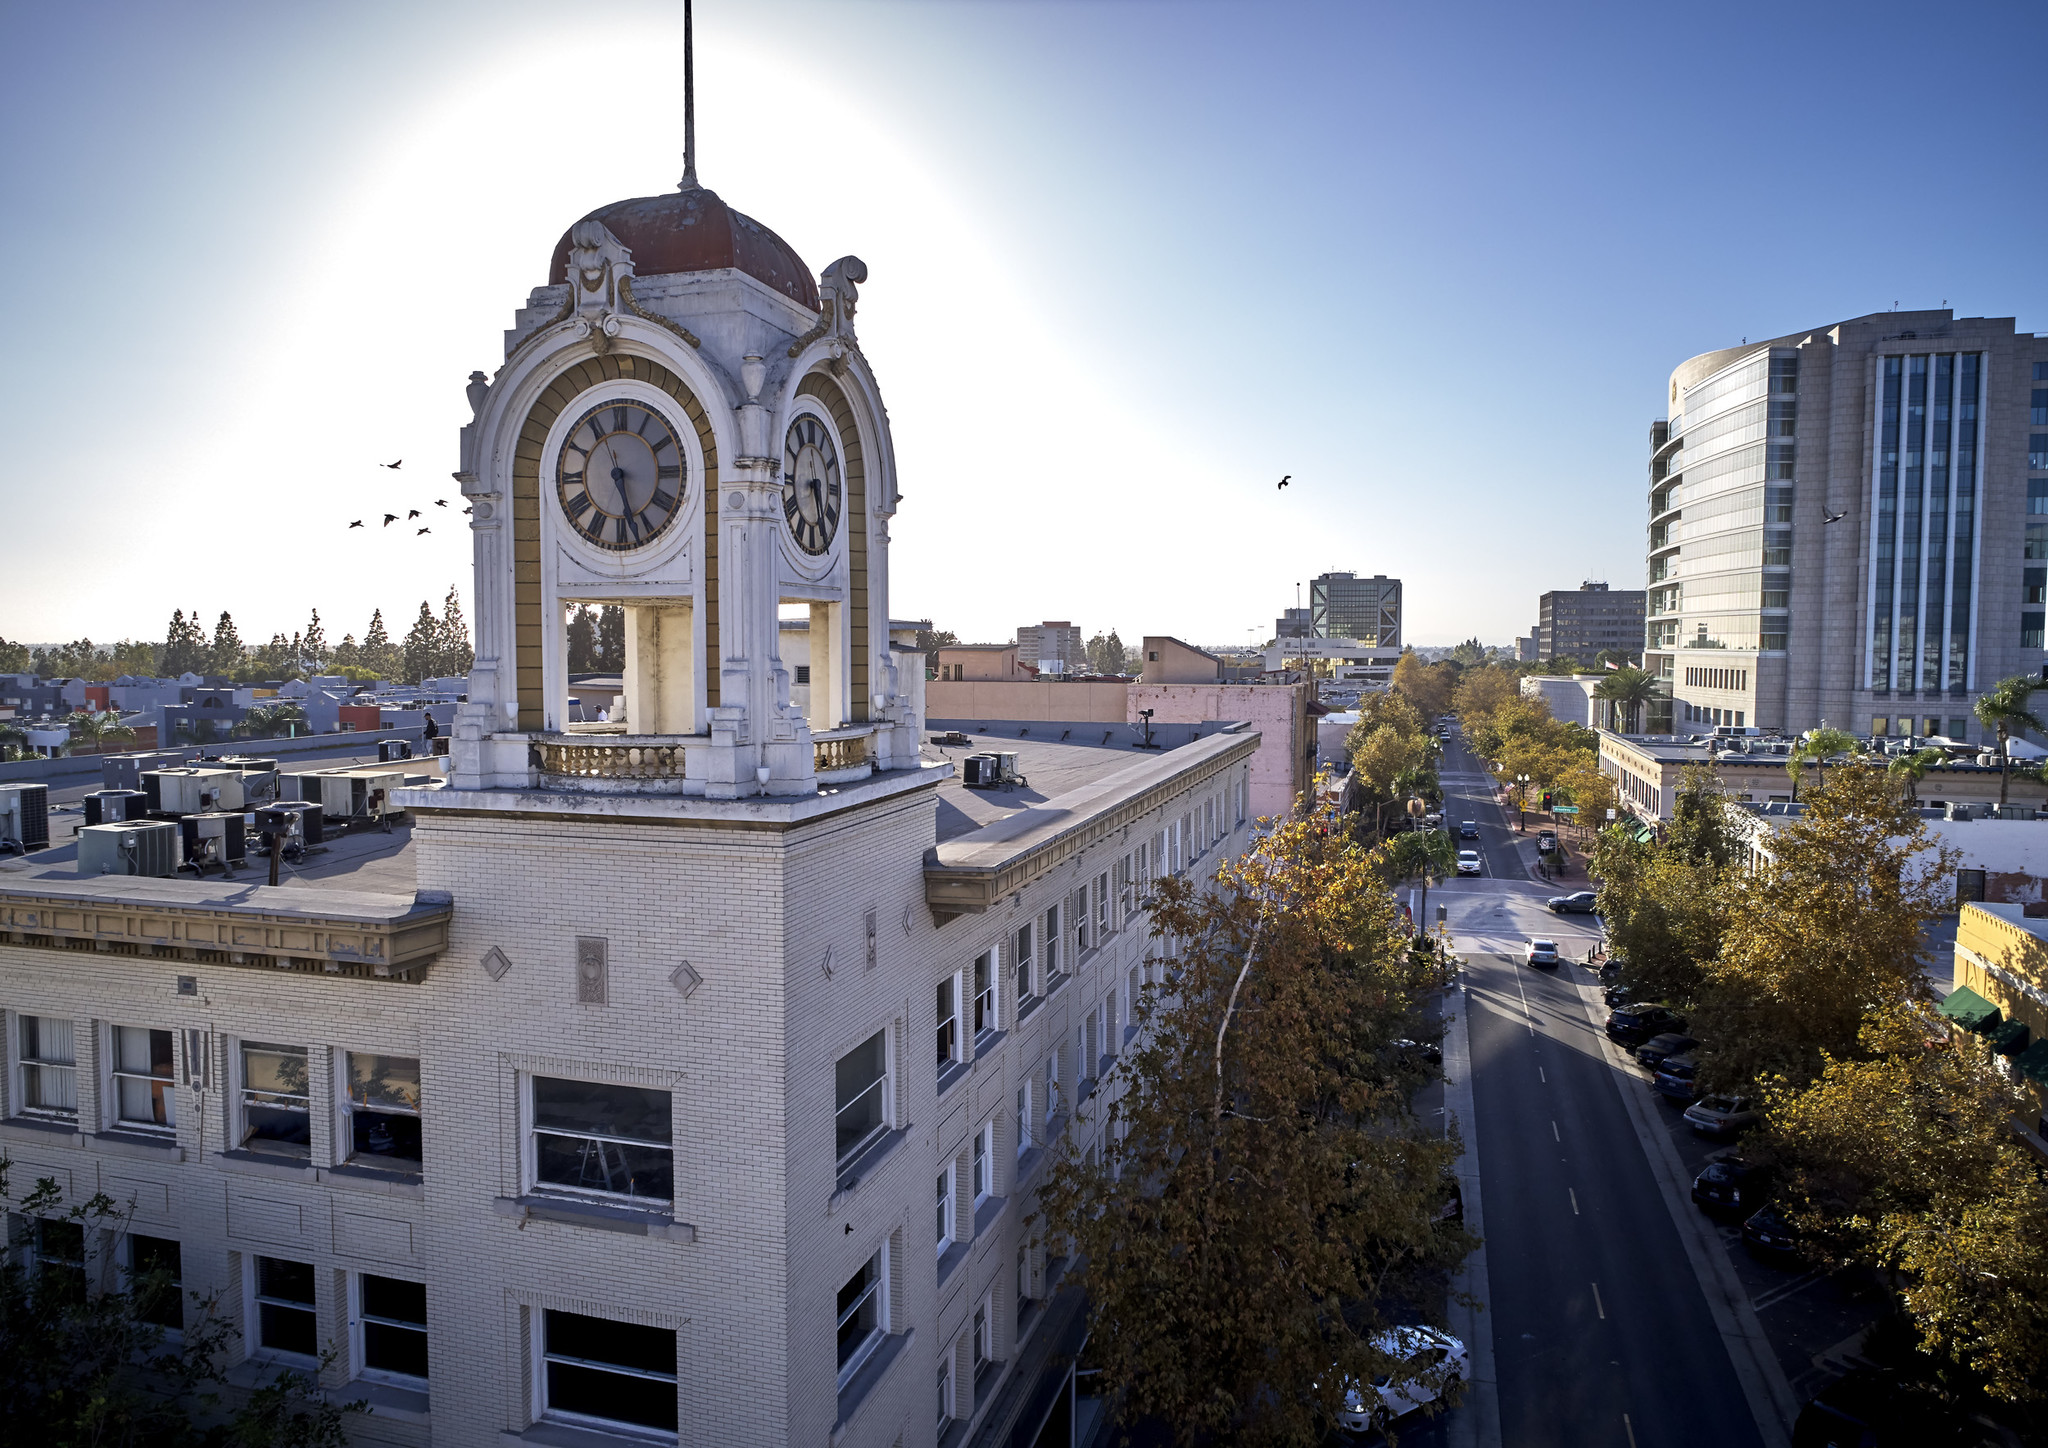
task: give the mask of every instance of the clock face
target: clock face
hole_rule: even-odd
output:
[[[839,465],[831,432],[817,417],[801,416],[791,425],[786,440],[783,479],[783,506],[790,531],[798,546],[812,556],[823,555],[833,543],[840,517],[842,492]]]
[[[590,408],[571,429],[558,460],[558,500],[566,520],[588,541],[609,550],[626,551],[646,545],[662,534],[680,511],[687,489],[687,460],[673,430],[659,412],[642,402],[615,399]]]

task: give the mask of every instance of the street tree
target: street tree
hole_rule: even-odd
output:
[[[1786,767],[1791,786],[1792,799],[1797,800],[1806,767],[1809,763],[1813,766],[1815,787],[1819,788],[1823,780],[1822,765],[1829,761],[1856,753],[1858,749],[1857,739],[1842,730],[1824,725],[1809,732],[1789,751]]]
[[[84,745],[88,750],[97,751],[112,743],[132,742],[136,736],[134,729],[124,724],[118,711],[99,712],[89,707],[73,712],[64,722],[70,731],[74,745]]]
[[[1894,759],[1887,766],[1888,771],[1900,781],[1907,803],[1918,806],[1918,785],[1929,769],[1943,765],[1947,756],[1939,749],[1926,748]]]
[[[1416,1013],[1446,981],[1436,958],[1407,949],[1371,853],[1301,821],[1287,823],[1207,886],[1168,878],[1155,896],[1154,935],[1180,945],[1142,994],[1139,1035],[1076,1114],[1105,1123],[1099,1157],[1062,1145],[1050,1166],[1035,1223],[1048,1250],[1071,1256],[1092,1317],[1087,1363],[1128,1422],[1154,1421],[1180,1443],[1310,1444],[1331,1428],[1347,1384],[1412,1380],[1419,1368],[1374,1348],[1388,1299],[1455,1265],[1474,1244],[1459,1222],[1439,1220],[1457,1140],[1416,1118],[1410,1101],[1424,1070],[1395,1042],[1423,1030]]]
[[[2015,730],[2030,730],[2036,733],[2048,733],[2048,726],[2032,708],[2032,695],[2044,686],[2044,681],[2028,675],[2018,675],[2001,680],[1979,698],[1974,707],[1975,715],[1981,723],[1995,731],[2000,759],[2001,777],[2000,806],[2007,805],[2011,769],[2010,741]]]
[[[464,676],[474,665],[474,651],[457,587],[452,584],[445,597],[437,634],[437,656],[435,674],[439,677]]]
[[[1594,687],[1594,696],[1608,704],[1618,718],[1622,733],[1639,733],[1643,709],[1659,695],[1659,684],[1655,676],[1639,668],[1625,665],[1607,674]]]
[[[1428,934],[1429,925],[1427,893],[1430,887],[1455,873],[1457,848],[1448,831],[1441,829],[1418,829],[1401,833],[1389,841],[1382,855],[1387,878],[1394,883],[1415,879],[1420,881],[1420,912],[1413,923],[1418,934]]]

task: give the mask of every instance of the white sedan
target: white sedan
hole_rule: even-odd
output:
[[[1456,869],[1458,875],[1481,875],[1483,870],[1480,854],[1476,851],[1466,850],[1458,852]]]
[[[1470,1369],[1466,1346],[1453,1336],[1428,1326],[1410,1326],[1384,1330],[1372,1339],[1373,1348],[1403,1362],[1399,1373],[1382,1375],[1373,1381],[1370,1400],[1358,1388],[1347,1388],[1339,1422],[1348,1431],[1361,1433],[1377,1429],[1443,1396],[1453,1381],[1469,1381]]]

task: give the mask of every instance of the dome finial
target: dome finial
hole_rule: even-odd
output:
[[[684,172],[679,189],[688,191],[698,188],[694,156],[694,80],[692,0],[684,0],[685,24],[685,54],[684,58],[685,102]]]

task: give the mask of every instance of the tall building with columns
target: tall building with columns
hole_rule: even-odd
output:
[[[1162,873],[1209,872],[1248,842],[1249,772],[1259,734],[1225,720],[1172,728],[1164,749],[979,738],[1015,761],[989,788],[963,788],[960,749],[922,738],[922,656],[889,640],[889,524],[899,497],[887,412],[855,328],[864,264],[847,256],[814,274],[784,241],[689,177],[678,191],[601,207],[568,228],[506,336],[503,364],[472,379],[459,479],[473,513],[477,655],[443,775],[414,766],[386,802],[404,813],[395,835],[345,833],[281,882],[82,873],[69,845],[0,869],[0,998],[7,1048],[0,1145],[12,1160],[9,1237],[33,1272],[81,1272],[106,1287],[149,1265],[170,1270],[186,1296],[156,1313],[177,1330],[211,1293],[239,1329],[238,1385],[296,1367],[375,1410],[349,1421],[357,1441],[408,1445],[829,1444],[836,1448],[1069,1442],[1082,1306],[1031,1207],[1047,1160],[1099,1144],[1102,1081],[1131,1036],[1152,956],[1143,898]],[[565,617],[587,602],[626,610],[624,718],[588,725],[569,714]],[[106,1192],[123,1219],[84,1233],[21,1206],[43,1179],[69,1204]],[[779,653],[782,617],[807,620],[805,706]]]

